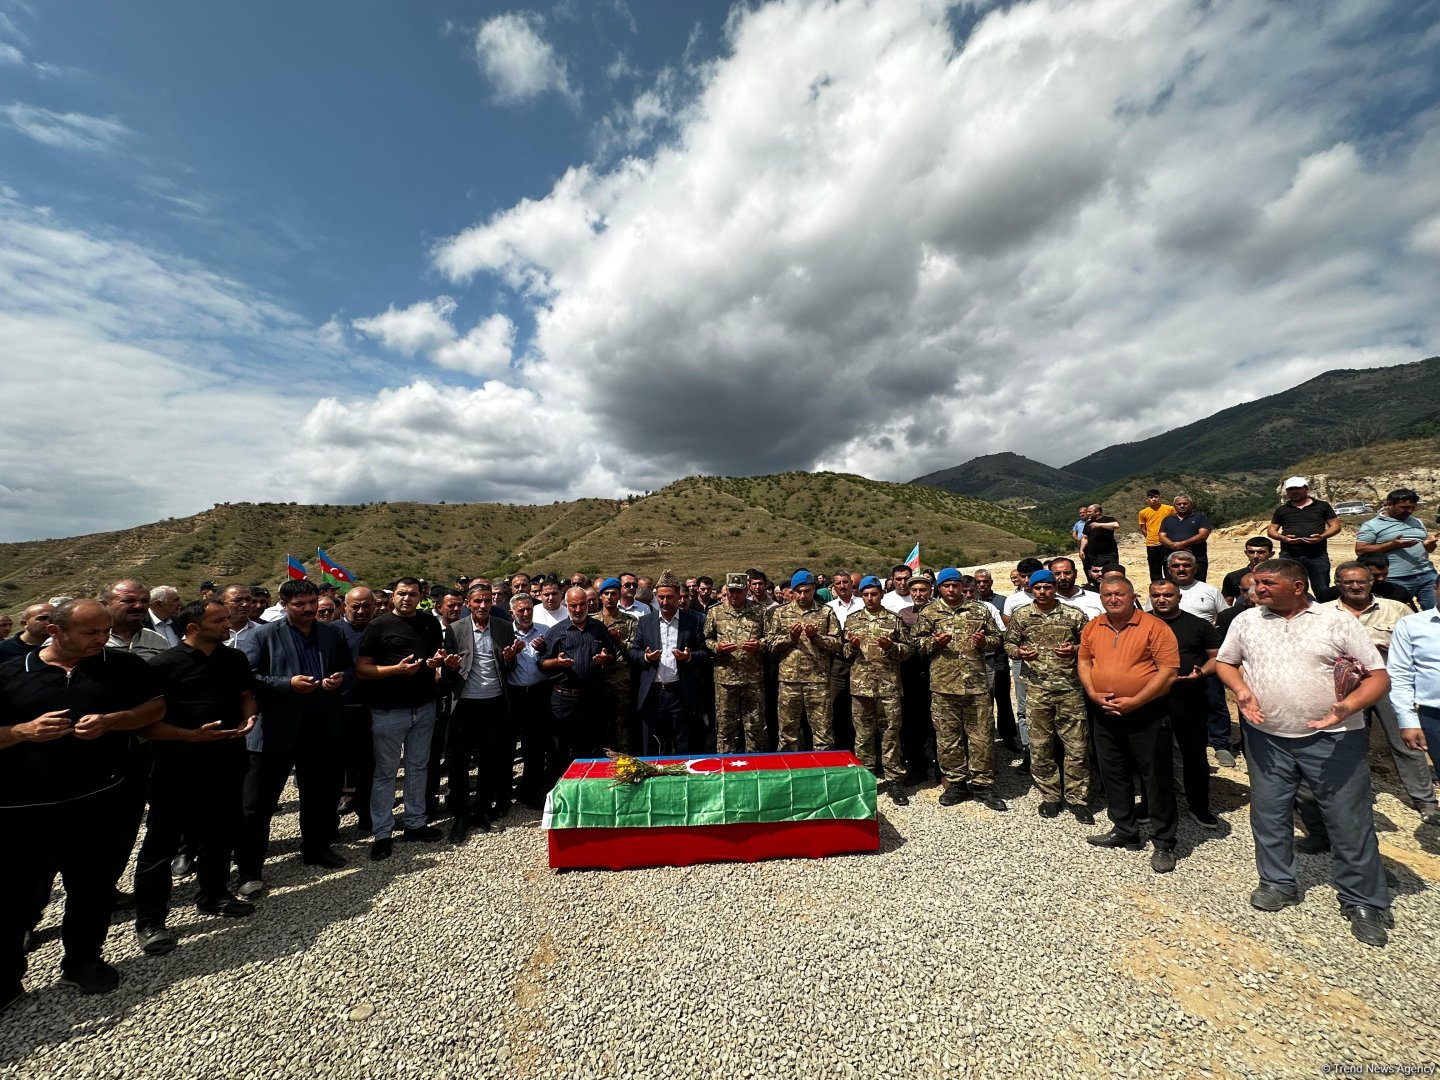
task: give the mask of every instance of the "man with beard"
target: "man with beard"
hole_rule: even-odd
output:
[[[935,761],[934,736],[930,707],[929,661],[917,647],[901,665],[902,752],[906,763],[906,783],[912,785],[925,783],[929,779],[931,763]],[[909,579],[911,605],[897,612],[913,645],[916,625],[920,614],[932,601],[934,585],[930,572],[922,570]]]
[[[603,708],[602,689],[607,669],[616,662],[616,652],[608,630],[588,613],[586,589],[576,587],[568,590],[564,598],[568,618],[545,631],[538,667],[551,678],[551,706],[553,722],[561,754],[559,766],[562,770],[570,760],[600,756],[607,728]]]
[[[372,860],[384,860],[392,854],[395,823],[393,807],[396,780],[403,759],[405,773],[402,839],[409,841],[436,842],[444,835],[426,822],[425,797],[430,743],[433,736],[438,680],[448,679],[460,664],[452,633],[433,618],[419,616],[420,582],[411,576],[397,580],[392,596],[392,613],[376,617],[365,632],[360,644],[355,674],[366,682],[371,708],[375,774],[371,792]]]
[[[237,855],[241,888],[247,899],[263,891],[263,866],[268,850],[272,818],[293,769],[299,793],[301,849],[304,864],[339,869],[346,861],[333,847],[338,835],[338,808],[343,779],[340,744],[344,692],[354,675],[350,649],[340,631],[315,619],[319,590],[312,581],[288,580],[278,590],[286,617],[264,625],[244,641],[243,650],[254,672],[261,715],[246,741],[251,756],[244,782],[244,840]]]
[[[637,670],[636,710],[641,720],[643,751],[652,754],[706,752],[699,672],[709,663],[710,655],[704,639],[704,621],[697,613],[680,608],[680,581],[668,571],[660,577],[654,591],[657,610],[641,618],[628,655]]]
[[[522,774],[516,792],[517,798],[528,806],[538,808],[563,769],[551,714],[549,680],[539,667],[540,651],[544,644],[544,631],[533,623],[534,600],[528,593],[518,592],[511,597],[510,606],[513,619],[512,637],[501,650],[513,719],[520,736],[522,764]]]
[[[607,668],[603,686],[605,701],[602,708],[618,739],[617,745],[624,751],[631,751],[641,745],[634,704],[632,667],[629,661],[630,650],[635,641],[639,620],[620,611],[620,581],[612,576],[601,581],[599,592],[601,608],[595,617],[604,625],[612,640],[618,662]]]
[[[470,586],[466,602],[470,613],[451,624],[460,658],[457,674],[458,693],[450,720],[447,759],[449,767],[449,808],[452,818],[449,843],[464,844],[471,824],[486,832],[501,825],[511,806],[515,736],[509,709],[503,653],[514,637],[510,622],[492,618],[493,596],[489,581],[479,580]],[[474,797],[471,801],[469,772],[473,761],[477,770]]]
[[[48,628],[55,606],[47,603],[29,605],[21,615],[21,632],[0,643],[0,662],[17,657],[21,657],[30,652],[37,651],[45,645],[49,639]]]
[[[196,849],[197,882],[196,905],[201,912],[235,917],[252,914],[253,905],[230,894],[228,887],[231,861],[241,840],[243,783],[247,765],[244,740],[253,726],[257,710],[253,674],[244,654],[223,646],[228,635],[228,611],[220,602],[199,600],[179,612],[186,634],[181,644],[149,660],[165,699],[165,719],[142,729],[155,748],[145,835],[135,862],[136,942],[147,955],[163,955],[176,947],[176,937],[166,926],[172,887],[171,863],[181,848],[182,829]]]

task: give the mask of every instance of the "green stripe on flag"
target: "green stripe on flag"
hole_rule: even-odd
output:
[[[867,819],[875,817],[877,784],[874,775],[862,766],[789,770],[769,770],[652,777],[638,784],[617,786],[602,780],[561,780],[549,795],[548,828],[560,829],[721,825],[839,819]]]

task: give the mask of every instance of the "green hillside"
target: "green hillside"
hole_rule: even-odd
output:
[[[931,473],[911,480],[912,484],[928,486],[1005,505],[1033,505],[1095,487],[1094,479],[1052,467],[1015,453],[1004,452],[974,458],[956,467]]]
[[[1279,473],[1312,455],[1366,446],[1380,440],[1434,435],[1440,428],[1440,393],[1435,392],[1440,375],[1440,356],[1413,363],[1383,368],[1330,371],[1294,388],[1229,408],[1190,424],[1138,442],[1113,445],[1063,467],[1067,471],[1094,478],[1097,483],[1111,483],[1134,475],[1187,473],[1205,475],[1236,473],[1274,473],[1272,485],[1280,479]]]
[[[653,574],[665,568],[715,575],[755,565],[777,575],[805,562],[820,570],[844,566],[879,570],[904,557],[918,539],[927,564],[974,563],[1064,548],[1064,538],[1020,515],[991,504],[930,488],[874,481],[852,475],[792,473],[750,478],[689,477],[647,497],[627,502],[593,499],[547,505],[377,503],[360,506],[224,503],[194,516],[73,538],[0,544],[0,610],[12,611],[40,597],[91,594],[111,580],[129,574],[149,584],[173,584],[189,597],[203,579],[275,585],[283,579],[287,553],[312,564],[316,546],[323,547],[361,580],[378,584],[407,573],[447,582],[459,573],[632,569]]]

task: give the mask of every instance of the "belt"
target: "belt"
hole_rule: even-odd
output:
[[[678,693],[679,679],[668,683],[659,683],[660,688],[664,692]]]
[[[552,693],[570,697],[578,697],[583,695],[581,690],[557,686],[552,688]]]

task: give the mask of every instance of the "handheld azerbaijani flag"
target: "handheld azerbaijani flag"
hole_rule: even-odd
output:
[[[615,762],[608,759],[575,760],[547,797],[542,825],[547,831],[551,868],[626,868],[794,857],[815,857],[879,849],[875,776],[849,752],[823,752],[642,759],[650,763],[687,766],[682,775],[654,775],[635,783],[616,783]]]
[[[297,580],[304,580],[307,576],[307,572],[303,563],[292,555],[287,555],[287,572],[290,579]]]
[[[317,555],[322,577],[322,583],[334,584],[342,593],[346,592],[355,585],[355,580],[347,569],[330,559],[323,549],[317,547]]]
[[[913,572],[918,572],[921,566],[920,545],[918,540],[911,552],[906,558],[905,562]]]

